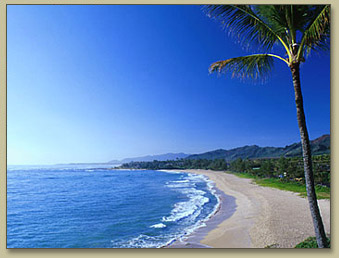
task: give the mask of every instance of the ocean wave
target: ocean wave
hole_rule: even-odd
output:
[[[151,228],[165,228],[166,226],[166,225],[162,223],[157,223],[159,224],[155,224],[151,226],[149,227]]]
[[[172,188],[186,188],[195,187],[195,184],[193,183],[188,183],[190,182],[184,183],[180,183],[173,181],[169,181],[171,182],[167,182],[166,185],[167,187]]]
[[[187,179],[183,180],[178,180],[170,181],[173,183],[186,183],[191,182]]]
[[[203,182],[206,179],[200,175],[188,174],[180,180],[171,181],[167,183],[167,187],[180,192],[188,198],[188,200],[176,203],[173,208],[169,216],[164,216],[162,219],[163,222],[173,222],[178,221],[184,219],[191,221],[193,221],[200,215],[204,205],[209,202],[209,198],[206,197],[206,192],[202,190],[195,188],[197,183]]]
[[[206,222],[216,213],[220,206],[220,198],[216,191],[214,182],[210,180],[207,176],[185,173],[179,179],[167,182],[165,186],[174,191],[180,192],[185,198],[185,200],[178,202],[173,205],[172,209],[168,215],[161,218],[161,222],[150,226],[150,228],[157,229],[166,228],[166,233],[159,235],[140,234],[140,235],[131,239],[118,243],[114,243],[114,247],[131,248],[157,248],[168,245],[177,240],[181,241],[184,240],[198,229],[206,226]],[[210,194],[216,198],[217,203],[210,207],[208,211],[204,211],[207,204],[211,201],[209,197]],[[179,231],[175,230],[175,232],[172,231],[174,225],[181,225]]]
[[[175,204],[170,216],[164,217],[162,219],[163,222],[173,222],[178,221],[193,215],[198,212],[199,214],[195,214],[197,215],[190,219],[192,220],[195,219],[200,213],[198,209],[202,209],[202,206],[208,202],[209,202],[209,198],[199,195],[196,196],[192,195],[188,201],[184,202],[179,202]]]
[[[111,243],[113,248],[159,248],[163,246],[165,246],[174,241],[178,236],[174,235],[170,235],[165,238],[165,237],[160,235],[156,236],[151,236],[144,234],[140,234],[140,235],[129,240],[125,241],[124,240],[114,241],[112,239]]]
[[[167,186],[175,190],[179,190],[189,198],[189,200],[185,202],[180,202],[175,204],[170,216],[164,217],[162,219],[163,222],[168,221],[178,221],[184,219],[194,223],[185,229],[185,232],[178,237],[178,239],[184,239],[195,231],[199,228],[206,226],[206,222],[217,212],[220,207],[221,201],[215,187],[215,183],[206,176],[197,174],[187,173],[184,177],[180,178],[184,180],[171,181]],[[204,218],[200,220],[195,221],[201,213],[204,207],[210,200],[205,196],[207,192],[195,188],[198,183],[206,182],[207,189],[216,199],[217,202],[214,206],[211,212]]]

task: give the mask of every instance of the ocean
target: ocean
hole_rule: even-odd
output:
[[[216,211],[219,204],[219,200],[212,182],[202,175],[146,170],[110,170],[106,168],[98,168],[79,166],[68,166],[22,167],[8,167],[7,174],[7,248],[156,248],[164,246],[178,239],[183,239],[200,227],[204,227],[205,223]]]

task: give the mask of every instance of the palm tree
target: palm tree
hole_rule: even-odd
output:
[[[213,63],[209,69],[210,73],[215,72],[219,73],[231,72],[233,77],[237,77],[241,79],[250,79],[257,80],[265,79],[273,67],[274,60],[278,60],[283,62],[288,66],[291,71],[294,89],[298,124],[300,132],[303,156],[305,178],[307,194],[318,246],[321,248],[328,247],[324,228],[318,205],[315,191],[312,164],[312,160],[309,137],[306,125],[300,79],[300,64],[303,63],[311,51],[329,50],[330,22],[330,5],[324,5],[213,5],[208,5],[203,8],[208,16],[220,21],[225,29],[232,35],[238,38],[240,43],[248,47],[253,47],[261,49],[262,53],[253,54],[245,56],[233,58]],[[282,54],[272,53],[274,46],[279,46]]]

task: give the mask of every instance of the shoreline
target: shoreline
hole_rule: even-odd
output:
[[[216,209],[206,220],[202,221],[203,226],[201,226],[196,229],[191,233],[182,237],[180,239],[176,239],[167,244],[160,248],[214,248],[206,244],[200,242],[206,237],[209,232],[217,227],[221,223],[225,220],[232,216],[236,209],[235,197],[227,195],[216,186],[216,183],[203,173],[212,184],[212,188],[215,192],[215,194],[218,199],[218,205]],[[186,170],[160,170],[158,171],[169,172],[174,171],[179,172],[195,174],[203,174],[190,171]]]
[[[176,240],[164,248],[264,248],[269,246],[280,248],[292,248],[298,243],[310,236],[314,236],[314,230],[307,200],[299,196],[295,193],[257,185],[250,179],[240,178],[234,175],[223,172],[207,170],[190,169],[186,170],[163,170],[206,175],[213,183],[221,200],[219,210],[212,215],[205,223],[206,227],[200,227],[182,241]],[[320,210],[322,215],[326,233],[330,233],[330,200],[318,200]]]
[[[163,248],[214,248],[206,244],[200,242],[207,236],[209,232],[218,227],[218,225],[232,216],[236,209],[235,197],[227,195],[215,186],[214,187],[219,200],[219,204],[215,211],[209,216],[206,220],[202,221],[202,226],[198,228],[191,233],[183,237],[183,239],[178,239],[173,241],[169,244]]]
[[[215,228],[223,221],[230,217],[234,213],[236,205],[235,203],[235,199],[231,196],[226,195],[224,192],[217,188],[215,182],[211,180],[208,176],[205,176],[208,184],[212,184],[209,187],[218,200],[216,207],[204,220],[200,221],[200,225],[191,232],[176,239],[174,239],[159,248],[212,248],[212,247],[199,242],[208,234],[208,232]],[[176,172],[192,174],[198,174],[192,172],[177,170],[166,170],[162,169],[157,171],[168,172]]]

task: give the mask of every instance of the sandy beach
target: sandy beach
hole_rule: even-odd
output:
[[[226,194],[221,200],[221,206],[218,212],[207,222],[207,226],[199,230],[182,242],[177,241],[170,245],[169,248],[202,248],[206,247],[219,248],[263,248],[269,246],[280,248],[292,248],[298,243],[310,236],[314,236],[314,231],[307,199],[299,196],[295,193],[289,192],[267,187],[258,186],[249,179],[240,178],[234,175],[221,172],[205,170],[181,170],[179,171],[206,175],[215,182],[216,186],[222,193]],[[320,207],[326,233],[330,233],[330,200],[319,200],[318,202]]]

